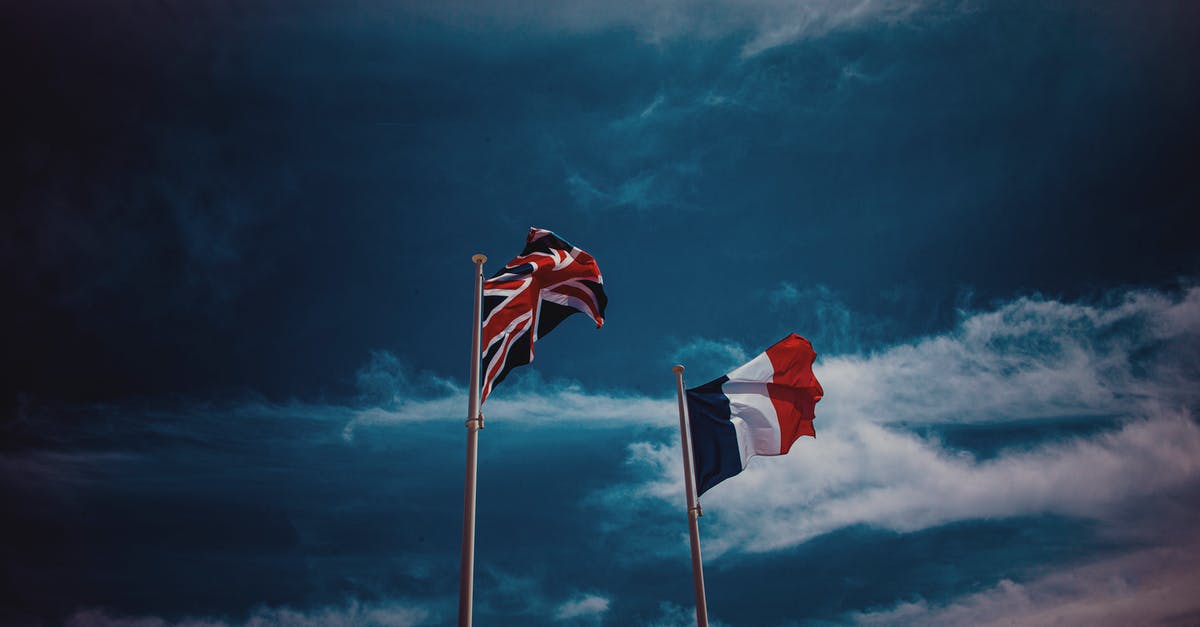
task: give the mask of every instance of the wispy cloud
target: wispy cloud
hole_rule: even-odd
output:
[[[565,178],[566,186],[578,204],[583,207],[604,209],[622,207],[644,210],[672,204],[675,198],[668,186],[664,186],[659,173],[652,170],[642,170],[610,187],[602,188],[578,172],[573,172]]]
[[[1179,404],[1196,401],[1200,391],[1184,382],[1195,382],[1198,357],[1193,347],[1200,332],[1200,288],[1191,288],[1175,299],[1157,292],[1131,291],[1108,306],[1079,304],[1036,298],[1022,298],[991,311],[965,316],[953,332],[895,346],[877,354],[834,357],[821,362],[820,377],[828,393],[821,409],[839,421],[866,419],[876,423],[906,422],[978,422],[1086,413],[1136,414],[1143,403],[1157,401]]]
[[[410,9],[461,24],[537,27],[553,31],[590,32],[613,28],[632,28],[644,41],[660,44],[683,38],[712,39],[733,36],[744,37],[743,54],[749,56],[783,45],[823,36],[832,32],[874,25],[890,25],[913,19],[921,10],[935,3],[928,0],[812,0],[800,3],[781,0],[751,0],[740,2],[725,0],[706,0],[699,2],[681,2],[677,0],[656,0],[649,2],[601,2],[590,0],[574,0],[546,5],[537,3],[479,2],[409,3]]]
[[[358,401],[366,405],[388,408],[399,405],[410,399],[436,397],[462,393],[462,388],[453,382],[426,371],[418,370],[388,351],[372,351],[367,364],[356,372],[355,379],[359,394]]]
[[[344,441],[352,442],[362,428],[447,421],[466,418],[467,390],[462,384],[414,368],[391,353],[379,351],[371,354],[368,364],[358,371],[356,378],[359,389],[359,407],[332,408],[326,412],[346,418],[342,433]],[[504,393],[489,399],[483,410],[487,419],[511,420],[525,426],[574,423],[587,427],[610,427],[618,423],[669,424],[673,405],[666,399],[654,399],[634,394],[588,391],[578,382],[556,380],[546,381],[534,372],[526,372],[506,382]]]
[[[612,597],[601,591],[579,592],[566,597],[549,592],[546,579],[532,574],[503,571],[492,568],[485,568],[479,590],[479,606],[483,612],[495,612],[489,621],[521,623],[526,624],[539,624],[564,623],[570,625],[589,625],[602,624],[611,607]]]
[[[297,610],[285,607],[275,608],[264,607],[256,610],[243,621],[229,621],[218,618],[186,618],[176,621],[171,621],[155,616],[128,617],[111,615],[103,610],[97,609],[80,610],[66,620],[67,627],[300,627],[414,627],[418,625],[433,624],[438,620],[438,615],[426,607],[401,602],[375,603],[368,604],[353,602],[343,607],[329,607],[306,611]]]
[[[586,174],[573,166],[564,180],[564,185],[579,207],[587,209],[631,209],[639,212],[661,208],[685,208],[689,206],[686,193],[702,170],[697,158],[676,160],[666,163],[652,163],[647,160],[629,159],[630,155],[614,155],[612,166],[624,174],[619,177],[606,177],[590,172]]]
[[[862,347],[861,338],[870,334],[875,323],[856,315],[828,286],[821,284],[799,287],[790,282],[784,281],[766,295],[767,302],[771,308],[786,315],[810,334],[810,339],[820,338],[822,354],[835,354],[855,352]]]
[[[828,34],[835,31],[852,29],[872,25],[890,25],[909,20],[922,9],[933,3],[926,0],[867,0],[855,2],[832,0],[814,2],[794,3],[767,0],[754,7],[754,35],[742,50],[747,57],[776,47]]]
[[[673,419],[673,403],[667,398],[651,398],[634,394],[588,392],[578,383],[549,382],[536,387],[530,385],[509,387],[505,395],[491,398],[483,409],[486,419],[510,420],[524,426],[569,423],[578,426],[599,428],[632,423],[647,425],[669,425]],[[355,411],[343,430],[344,440],[353,441],[356,431],[363,427],[445,420],[460,416],[465,419],[467,398],[465,389],[459,388],[454,392],[434,398],[397,400],[391,407],[370,407]]]
[[[678,348],[672,355],[671,361],[682,364],[703,364],[703,372],[723,373],[733,369],[750,359],[750,354],[737,342],[728,339],[716,340],[705,338],[698,338]]]
[[[562,603],[555,612],[554,618],[559,621],[578,621],[583,620],[600,621],[609,608],[611,602],[607,597],[595,594],[583,594]]]

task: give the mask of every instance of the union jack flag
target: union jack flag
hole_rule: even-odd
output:
[[[524,251],[483,284],[482,331],[482,388],[480,400],[481,405],[494,386],[503,380],[513,368],[530,363],[533,359],[533,347],[538,338],[544,336],[571,314],[582,312],[592,319],[598,328],[602,327],[607,300],[600,271],[593,257],[547,230],[530,228]]]

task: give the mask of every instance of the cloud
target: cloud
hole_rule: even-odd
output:
[[[689,192],[694,191],[694,181],[703,171],[698,155],[663,163],[637,155],[630,151],[606,156],[612,162],[608,165],[619,172],[611,175],[590,172],[586,174],[579,168],[568,166],[569,173],[564,180],[565,187],[580,208],[601,210],[628,209],[640,212],[661,208],[690,208]],[[630,143],[647,142],[648,131],[636,129],[618,129],[611,135],[631,138]],[[607,141],[611,142],[616,138],[608,136]]]
[[[608,610],[610,605],[610,600],[606,597],[594,594],[583,594],[561,604],[555,613],[555,620],[561,621],[587,619],[599,621]]]
[[[794,325],[808,330],[811,339],[815,340],[819,338],[822,352],[826,354],[846,353],[861,349],[861,339],[876,329],[877,323],[865,320],[863,316],[855,315],[845,303],[838,298],[828,286],[821,284],[800,288],[790,282],[785,281],[765,296],[772,309],[786,313]]]
[[[732,340],[715,340],[703,338],[699,338],[688,343],[676,350],[672,355],[671,360],[676,363],[687,365],[692,364],[703,365],[704,372],[727,372],[748,361],[751,357],[740,344]]]
[[[622,207],[632,208],[639,211],[672,205],[678,201],[673,189],[676,185],[673,180],[674,168],[661,168],[662,172],[655,170],[642,170],[608,188],[602,189],[578,172],[573,172],[565,179],[566,187],[579,205],[588,208],[608,209]]]
[[[765,1],[755,7],[754,35],[743,49],[743,55],[750,56],[786,44],[822,36],[835,31],[856,29],[871,25],[881,25],[894,24],[908,20],[916,13],[932,3],[919,0],[867,0],[859,2],[847,2],[836,0],[823,1],[799,3],[776,1]]]
[[[1029,297],[963,316],[953,330],[870,353],[819,358],[815,368],[828,394],[818,407],[817,439],[802,439],[788,456],[754,460],[747,471],[705,495],[703,527],[706,557],[782,550],[847,526],[864,525],[905,533],[960,521],[1049,514],[1100,522],[1100,528],[1128,523],[1131,510],[1159,519],[1200,486],[1200,431],[1195,416],[1200,365],[1200,288],[1172,292],[1131,290],[1091,304]],[[215,494],[212,512],[225,512],[236,541],[209,540],[215,546],[261,547],[265,556],[340,546],[371,553],[382,543],[415,552],[414,561],[429,565],[420,582],[445,580],[444,550],[454,551],[456,514],[427,507],[432,482],[458,482],[466,396],[461,386],[415,371],[393,356],[378,352],[360,372],[357,405],[245,403],[166,410],[111,407],[45,417],[35,407],[20,425],[35,447],[0,460],[5,485],[18,485],[22,495],[63,495],[47,512],[67,519],[77,494],[134,496],[132,503],[174,508],[181,522],[171,523],[127,509],[108,513],[111,527],[154,530],[148,538],[178,548],[171,538],[193,538],[192,512],[167,497]],[[577,466],[601,477],[585,488],[565,488],[569,516],[585,510],[607,558],[620,565],[681,554],[684,527],[648,525],[682,503],[674,399],[591,389],[569,381],[543,381],[532,369],[512,379],[485,407],[488,417],[525,432],[490,450],[503,471],[488,476],[515,486],[565,458],[561,444],[588,445],[583,458],[605,449],[602,466]],[[666,596],[634,599],[596,589],[596,580],[544,581],[536,563],[525,576],[498,575],[481,566],[479,610],[489,614],[583,623],[638,611],[640,620],[686,625],[691,619],[665,610],[657,619],[644,606]],[[1057,579],[1012,582],[954,603],[923,599],[880,611],[880,616],[948,616],[1000,607],[1011,594],[1025,599],[1031,622],[1067,609],[1072,596],[1088,597],[1106,578],[1099,573],[1073,588]],[[179,624],[421,624],[438,620],[424,603],[400,602],[302,608],[259,608],[237,623],[222,615]],[[981,426],[1019,429],[1020,437],[987,454],[956,445],[945,429]],[[116,616],[110,608],[75,613],[73,625],[166,625],[164,618]],[[1134,570],[1128,578],[1130,608],[1160,592],[1178,599],[1172,579],[1150,584]],[[697,340],[680,350],[738,362],[747,350],[729,340]],[[305,575],[319,587],[352,571],[330,558]],[[1093,415],[1105,415],[1102,424],[1048,437],[1041,434],[1066,416],[1085,426]],[[380,520],[404,519],[411,534],[361,535]],[[126,537],[98,526],[96,546]],[[1143,546],[1158,546],[1168,535],[1139,535]],[[404,473],[394,465],[400,458],[423,471]],[[448,539],[428,540],[448,521]],[[152,561],[159,552],[152,544],[140,557]],[[363,481],[372,481],[371,497],[363,497]],[[29,553],[25,568],[45,561]],[[285,597],[264,593],[248,600]],[[1182,578],[1187,563],[1171,571]],[[112,605],[136,613],[137,605]]]
[[[756,552],[783,549],[847,526],[864,524],[908,533],[954,521],[1051,513],[1072,516],[1101,517],[1125,500],[1194,485],[1200,478],[1200,429],[1189,415],[1180,414],[1133,422],[1113,433],[1043,446],[1030,451],[1011,452],[986,461],[976,461],[972,456],[946,450],[938,442],[868,423],[818,433],[818,440],[801,440],[785,458],[757,460],[738,477],[706,494],[706,554],[713,557],[735,550]],[[675,503],[682,489],[676,479],[682,471],[677,447],[645,444],[632,448],[631,457],[659,474],[639,493]]]
[[[1126,292],[1099,306],[1025,297],[986,312],[964,315],[956,329],[868,355],[846,355],[819,360],[815,368],[827,392],[818,409],[818,440],[802,440],[787,457],[755,460],[741,476],[705,496],[712,514],[706,521],[709,556],[735,550],[768,551],[789,547],[846,526],[864,524],[905,532],[962,520],[1047,513],[1100,518],[1126,500],[1192,485],[1200,478],[1200,432],[1190,408],[1196,403],[1196,337],[1200,330],[1200,287],[1174,295],[1142,290]],[[629,423],[662,427],[667,441],[640,441],[629,445],[629,460],[648,480],[614,489],[619,496],[675,502],[681,490],[681,460],[670,428],[675,418],[672,401],[633,395],[589,393],[574,383],[545,384],[535,379],[488,403],[488,416],[527,425],[571,423],[603,428]],[[913,432],[913,425],[1005,424],[1019,421],[1033,432],[1024,442],[984,459],[944,443],[936,434]],[[360,427],[438,419],[462,413],[466,395],[458,391],[437,398],[400,399],[391,407],[359,410],[343,432],[349,440]],[[1039,443],[1038,421],[1049,424],[1066,416],[1113,416],[1109,430]],[[739,364],[747,358],[746,351],[733,341],[698,339],[678,350],[674,359]],[[783,305],[798,299],[798,290],[786,284],[770,298]]]
[[[1200,332],[1200,288],[1190,288],[1177,298],[1150,291],[1129,291],[1107,306],[1077,304],[1037,298],[1022,298],[991,311],[965,316],[953,332],[899,345],[876,354],[835,357],[821,361],[819,375],[828,393],[821,409],[838,421],[867,420],[879,423],[904,422],[980,422],[1078,414],[1136,414],[1132,409],[1155,401],[1179,404],[1196,402],[1199,392],[1193,384],[1200,375],[1200,357],[1194,347]]]
[[[502,571],[494,567],[486,567],[479,582],[477,604],[477,610],[490,615],[479,621],[488,623],[547,624],[551,621],[577,625],[602,623],[611,606],[611,596],[600,592],[576,593],[564,599],[548,590],[549,581],[539,576]]]
[[[1200,600],[1194,595],[1200,584],[1200,545],[1192,544],[1139,551],[1114,558],[1055,572],[1026,583],[1019,583],[1006,579],[989,589],[941,604],[921,600],[902,603],[888,609],[851,615],[848,621],[862,625],[970,625],[974,626],[1011,625],[1090,625],[1098,627],[1130,625],[1168,625],[1193,624],[1200,615]]]
[[[371,351],[368,363],[356,372],[355,380],[359,395],[358,400],[365,404],[381,407],[393,407],[403,403],[406,399],[442,396],[461,392],[461,388],[451,381],[425,371],[418,371],[388,351]]]
[[[1129,500],[1197,486],[1200,476],[1200,430],[1193,415],[1200,376],[1196,350],[1200,321],[1200,288],[1190,288],[1177,295],[1138,290],[1122,293],[1101,306],[1024,297],[993,310],[964,316],[955,330],[870,354],[819,359],[814,368],[827,393],[817,408],[817,440],[802,439],[787,457],[754,460],[744,473],[706,494],[706,552],[713,557],[732,550],[769,551],[790,547],[842,527],[863,524],[907,532],[961,520],[1048,513],[1101,519]],[[677,502],[682,491],[680,455],[674,440],[634,442],[629,449],[630,463],[641,468],[645,481],[613,490],[619,497]],[[981,425],[1017,424],[1026,431],[1022,440],[987,458],[953,447],[936,434],[915,428],[924,425]],[[1072,437],[1041,441],[1038,430],[1064,418],[1108,415],[1108,429],[1086,429]]]
[[[684,2],[677,0],[656,0],[649,2],[599,2],[592,0],[575,0],[555,4],[459,1],[433,4],[409,2],[409,9],[460,25],[515,28],[531,26],[574,33],[620,28],[632,29],[646,42],[661,44],[684,38],[712,39],[733,36],[744,37],[743,55],[751,56],[779,46],[823,36],[836,31],[905,22],[935,3],[928,0],[811,0],[801,3],[782,0],[751,0],[740,2],[725,0],[704,0],[700,2]]]
[[[444,557],[457,554],[461,511],[442,498],[461,489],[461,418],[442,415],[397,418],[348,443],[339,435],[358,411],[350,407],[300,404],[274,405],[251,401],[233,405],[159,409],[141,407],[31,408],[20,435],[38,438],[30,451],[0,455],[0,491],[23,504],[13,521],[31,542],[15,549],[6,564],[9,574],[20,573],[20,595],[55,612],[72,611],[70,625],[107,627],[321,625],[438,625],[451,618],[457,563]],[[568,384],[554,384],[560,395],[536,400],[546,415],[535,417],[537,434],[523,433],[525,413],[507,423],[513,429],[485,449],[501,463],[487,464],[480,477],[489,495],[510,495],[557,458],[545,455],[542,444],[586,443],[609,449],[601,477],[619,473],[624,426],[635,419],[605,414],[640,406],[600,395],[581,395]],[[586,574],[565,584],[561,565],[554,581],[543,577],[541,557],[530,564],[530,573],[500,574],[492,564],[508,560],[486,551],[479,562],[477,608],[481,623],[506,624],[513,615],[527,618],[520,623],[549,624],[559,615],[563,624],[591,624],[605,615],[608,596]],[[587,528],[570,499],[587,493],[570,487],[575,478],[553,500],[556,512],[541,511],[538,524],[521,519],[521,528]],[[585,411],[592,405],[599,422],[621,419],[620,427],[600,439],[580,434],[584,420],[563,419],[567,427],[553,430],[558,403]],[[40,535],[47,522],[82,519],[76,542],[96,548],[54,560],[60,539]],[[196,597],[209,600],[202,615],[146,615],[177,602],[194,609]],[[165,577],[153,576],[165,550],[193,566]],[[421,595],[396,601],[338,604],[346,589],[370,599],[396,593]],[[480,509],[491,525],[505,526],[483,495]],[[545,539],[517,531],[508,538],[540,548]],[[64,591],[42,583],[65,579],[82,582]],[[300,605],[255,608],[263,599]],[[518,395],[533,380],[513,380]],[[91,607],[99,597],[107,607]]]
[[[766,551],[788,547],[848,525],[865,524],[907,532],[958,520],[1046,513],[1101,518],[1114,506],[1134,497],[1190,486],[1200,478],[1200,433],[1194,417],[1200,374],[1197,337],[1200,333],[1200,287],[1173,294],[1137,289],[1117,295],[1100,305],[1024,297],[991,310],[963,316],[955,330],[872,353],[820,358],[814,368],[827,393],[817,409],[817,440],[802,439],[787,457],[754,460],[745,473],[707,494],[706,540],[710,557],[733,550]],[[573,382],[546,382],[531,373],[515,379],[483,409],[488,417],[525,430],[564,425],[600,429],[648,426],[628,448],[628,462],[644,480],[611,488],[616,507],[637,508],[645,501],[677,503],[682,488],[673,399],[613,391],[590,391]],[[358,407],[254,404],[232,411],[220,408],[193,411],[187,421],[154,420],[134,415],[123,428],[146,436],[205,440],[236,415],[309,421],[311,433],[323,438],[339,429],[344,442],[352,442],[362,430],[464,419],[467,395],[459,385],[411,371],[392,356],[379,352],[358,375],[363,397],[377,402]],[[958,449],[921,425],[1001,425],[1021,422],[1023,439],[989,457]],[[698,339],[682,348],[674,357],[742,363],[748,354],[733,341]],[[35,452],[5,464],[48,478],[87,474],[60,459]],[[1068,439],[1041,440],[1038,431],[1064,417],[1107,416],[1105,426]],[[790,292],[785,288],[777,298],[785,303]]]
[[[512,421],[524,426],[570,423],[579,426],[601,428],[630,423],[664,426],[670,425],[674,419],[674,401],[616,392],[608,393],[587,392],[580,384],[563,382],[544,382],[532,373],[519,381],[506,381],[506,393],[490,398],[484,408],[485,419]],[[360,428],[444,420],[453,417],[466,417],[467,398],[465,389],[456,386],[453,391],[433,398],[405,398],[397,394],[389,407],[369,407],[355,411],[343,430],[344,439],[351,442]]]
[[[412,627],[436,622],[437,616],[425,607],[398,602],[375,603],[367,604],[353,602],[343,607],[328,607],[305,612],[285,607],[275,608],[264,607],[256,610],[244,621],[234,622],[212,618],[187,618],[171,621],[155,616],[130,617],[112,616],[100,609],[80,610],[66,620],[67,627],[283,627]]]

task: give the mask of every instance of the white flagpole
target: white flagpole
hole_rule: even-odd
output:
[[[688,513],[692,564],[696,602],[696,615],[698,627],[708,627],[708,620],[699,535],[698,518],[703,514],[697,498],[691,455],[689,420],[687,409],[683,379],[684,365],[674,365],[673,370],[676,376],[682,452]]]
[[[459,627],[468,627],[472,625],[476,489],[478,436],[477,431],[483,428],[483,419],[479,405],[480,386],[482,302],[483,265],[487,258],[482,253],[471,256],[475,266],[473,323],[468,417],[466,421],[467,441],[460,577],[460,591],[458,621]]]

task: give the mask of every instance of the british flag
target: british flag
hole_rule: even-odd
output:
[[[483,284],[482,339],[482,386],[480,404],[486,399],[494,386],[503,380],[512,369],[532,362],[534,344],[538,338],[544,336],[571,314],[582,312],[592,319],[600,329],[603,325],[607,298],[604,291],[602,276],[594,258],[586,252],[568,243],[549,230],[530,228],[524,251]]]

